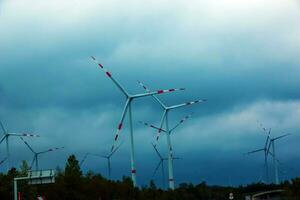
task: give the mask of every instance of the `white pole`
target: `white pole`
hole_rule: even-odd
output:
[[[267,155],[265,151],[265,166],[266,180],[265,179],[266,183],[267,185],[269,182],[269,178],[268,165]]]
[[[168,112],[167,110],[165,117],[166,115],[166,133],[167,137],[168,151],[168,165],[169,181],[168,179],[169,183],[169,187],[172,191],[173,190],[175,189],[174,182],[173,169],[172,154],[172,149],[170,135],[168,121]]]
[[[9,144],[9,135],[6,135],[6,145],[7,159],[7,173],[10,169],[10,159]]]
[[[108,159],[108,172],[109,180],[111,180],[111,168],[110,161],[110,157],[106,158]]]
[[[135,187],[137,186],[136,179],[136,175],[135,162],[134,147],[133,130],[132,118],[131,103],[131,99],[128,106],[129,112],[129,117],[130,129],[130,133],[131,149],[131,174],[134,188]]]
[[[275,174],[275,184],[279,184],[278,169],[278,167],[275,154],[275,146],[274,142],[275,142],[273,139],[272,144],[273,158],[274,174],[275,172],[274,176]]]
[[[14,180],[14,200],[18,200],[18,196],[17,187],[17,180]]]
[[[165,188],[166,188],[165,179],[165,173],[164,169],[165,171],[164,166],[164,161],[162,158],[162,165],[161,163],[162,171],[162,187]]]
[[[36,170],[40,170],[38,168],[38,154],[35,154],[36,168]]]

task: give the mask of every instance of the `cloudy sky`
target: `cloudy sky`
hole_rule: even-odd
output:
[[[183,117],[193,111],[193,117],[187,121],[172,134],[172,141],[175,155],[183,159],[174,161],[175,183],[186,182],[198,183],[204,180],[210,184],[235,185],[259,181],[263,174],[263,154],[244,156],[245,152],[263,147],[266,136],[258,125],[257,120],[264,124],[265,128],[272,128],[272,137],[287,133],[292,135],[276,143],[277,156],[280,161],[281,178],[289,178],[300,175],[299,147],[300,141],[300,95],[299,91],[300,79],[300,2],[295,0],[192,0],[188,1],[122,0],[72,0],[65,1],[1,0],[0,8],[0,118],[10,132],[27,131],[41,134],[40,138],[25,138],[38,151],[58,146],[65,146],[64,150],[41,156],[40,164],[42,168],[63,167],[68,155],[75,154],[80,161],[86,152],[107,154],[113,142],[114,135],[125,101],[124,97],[118,89],[90,59],[90,54],[98,58],[125,87],[131,93],[144,92],[136,82],[141,79],[150,89],[164,89],[176,87],[185,87],[186,91],[161,95],[161,99],[168,105],[204,98],[209,102],[176,110],[170,113],[170,127]],[[158,125],[162,111],[151,97],[134,101],[133,107],[138,185],[148,184],[158,159],[151,146],[156,133],[138,123],[139,119]],[[126,119],[120,138],[124,143],[112,159],[113,178],[118,179],[125,175],[130,175],[130,160],[128,122]],[[18,138],[11,138],[12,161],[14,166],[20,166],[21,159],[31,162],[32,154]],[[81,167],[85,173],[88,169],[107,175],[105,160],[89,157]],[[158,146],[162,154],[166,155],[166,137],[162,137]],[[0,160],[5,156],[5,146],[3,142],[0,146]],[[161,174],[157,173],[155,181],[160,184]],[[2,164],[0,171],[5,171],[6,167]]]

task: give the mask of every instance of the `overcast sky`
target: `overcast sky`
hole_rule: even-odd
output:
[[[0,118],[10,132],[25,131],[41,134],[40,138],[25,138],[37,151],[64,145],[64,150],[42,155],[39,162],[42,168],[63,167],[68,155],[75,154],[80,161],[86,152],[107,154],[112,144],[116,128],[126,99],[119,90],[91,60],[89,56],[94,55],[130,93],[144,92],[136,82],[141,79],[150,89],[161,89],[185,87],[186,91],[161,95],[160,98],[168,105],[205,98],[208,102],[180,109],[170,113],[170,126],[174,125],[183,117],[192,112],[194,116],[175,130],[171,137],[175,155],[183,159],[174,161],[175,179],[176,184],[183,182],[199,183],[204,180],[210,184],[234,185],[250,183],[261,180],[263,172],[263,153],[244,156],[245,152],[263,147],[266,136],[261,129],[257,120],[264,124],[265,128],[272,128],[272,138],[288,132],[293,135],[276,142],[277,158],[282,162],[280,178],[289,178],[300,175],[299,147],[300,143],[300,94],[299,90],[300,80],[300,3],[295,0],[199,0],[182,1],[96,0],[36,1],[32,0],[1,0],[0,8]],[[151,146],[157,132],[141,125],[137,121],[142,120],[158,125],[162,110],[150,96],[134,102],[133,107],[138,185],[148,184],[158,160]],[[127,119],[119,139],[125,142],[112,159],[112,175],[115,180],[125,175],[130,175],[130,159],[128,125]],[[32,155],[19,138],[11,138],[12,159],[14,166],[19,166],[24,159],[31,163]],[[89,157],[82,166],[83,171],[91,170],[107,175],[106,160]],[[165,136],[161,138],[158,146],[162,154],[166,156]],[[5,146],[3,142],[0,146],[0,160],[5,156]],[[158,173],[155,179],[159,185],[162,175]],[[6,167],[2,164],[0,171],[5,171]]]

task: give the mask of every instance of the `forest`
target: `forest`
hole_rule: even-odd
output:
[[[131,179],[125,176],[121,180],[115,181],[108,180],[99,174],[96,174],[90,171],[85,174],[82,173],[78,161],[74,155],[70,155],[67,161],[64,169],[56,168],[56,174],[55,183],[51,184],[35,185],[30,185],[25,181],[18,183],[18,189],[22,200],[29,200],[36,199],[38,194],[48,200],[140,200],[169,200],[173,199],[180,200],[220,200],[229,199],[229,193],[234,193],[234,199],[244,200],[246,195],[261,191],[276,189],[284,189],[283,199],[300,200],[300,177],[295,178],[283,182],[279,185],[268,185],[261,183],[253,183],[245,186],[231,187],[208,185],[204,182],[195,185],[190,183],[181,183],[174,191],[170,190],[164,190],[157,188],[153,181],[150,181],[149,185],[138,188],[134,188]],[[6,174],[0,172],[0,200],[9,200],[13,199],[13,178],[26,176],[28,172],[29,168],[25,160],[23,161],[19,169],[13,168]]]

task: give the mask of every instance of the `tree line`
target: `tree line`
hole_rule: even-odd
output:
[[[45,196],[46,200],[175,200],[220,200],[229,199],[229,193],[234,193],[234,199],[240,200],[244,200],[246,195],[256,192],[277,189],[284,189],[284,199],[295,200],[300,200],[300,177],[287,181],[282,182],[280,185],[268,185],[261,183],[255,183],[244,186],[235,187],[215,186],[208,185],[204,182],[196,185],[189,183],[182,183],[174,191],[161,189],[156,187],[153,181],[150,181],[149,185],[138,188],[133,187],[132,180],[128,177],[124,176],[122,180],[112,181],[105,178],[100,174],[96,174],[90,171],[84,175],[81,170],[78,161],[74,155],[70,155],[63,170],[57,168],[55,183],[51,184],[37,185],[30,185],[25,181],[18,183],[18,189],[21,194],[22,200],[31,200],[36,199],[37,195]],[[6,174],[0,173],[0,200],[9,200],[13,199],[13,178],[27,175],[29,168],[25,160],[19,169],[13,168]]]

